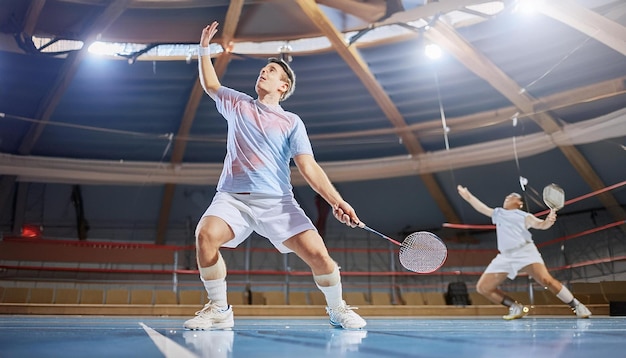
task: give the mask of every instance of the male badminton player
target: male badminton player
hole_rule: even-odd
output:
[[[294,252],[311,268],[315,283],[325,295],[330,322],[334,326],[350,329],[361,329],[367,324],[342,298],[342,287],[338,266],[330,256],[321,236],[294,198],[290,181],[290,159],[294,161],[305,180],[333,209],[334,217],[349,226],[355,227],[360,221],[354,210],[339,194],[315,159],[304,124],[300,117],[283,109],[279,104],[294,92],[296,76],[286,62],[272,57],[260,71],[255,86],[258,99],[221,85],[212,64],[208,49],[209,43],[217,32],[218,23],[214,22],[202,30],[199,52],[199,73],[201,83],[206,93],[215,101],[217,109],[228,123],[227,150],[224,165],[214,198],[197,225],[196,232],[197,261],[201,279],[207,292],[209,301],[194,317],[184,323],[184,328],[196,330],[232,328],[234,324],[232,307],[227,303],[226,265],[219,251],[220,247],[235,247],[241,243],[254,231],[267,238],[281,253]]]
[[[496,227],[497,243],[499,254],[493,259],[479,279],[476,288],[479,293],[494,303],[509,307],[509,314],[502,317],[507,320],[520,319],[528,313],[528,308],[508,296],[497,287],[507,278],[514,279],[520,271],[524,272],[535,279],[538,283],[547,288],[563,302],[569,305],[579,318],[589,318],[592,314],[585,305],[579,302],[563,284],[550,275],[540,254],[532,239],[529,229],[547,230],[556,222],[556,213],[553,209],[543,221],[533,215],[521,210],[524,204],[521,196],[516,193],[512,193],[505,197],[502,207],[492,208],[487,206],[477,198],[465,187],[459,185],[457,189],[459,194],[464,199],[477,211],[491,218]]]

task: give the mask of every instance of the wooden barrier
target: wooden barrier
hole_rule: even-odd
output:
[[[122,244],[116,244],[91,242],[87,243],[38,239],[5,239],[0,242],[0,260],[23,261],[31,261],[69,263],[143,264],[174,264],[174,252],[171,247],[154,245]]]
[[[0,314],[23,315],[31,314],[42,315],[94,315],[117,316],[180,316],[182,320],[191,316],[199,309],[199,305],[145,305],[139,304],[133,305],[81,304],[77,305],[57,304],[46,304],[2,303],[0,307]],[[445,306],[439,305],[388,305],[384,306],[374,305],[364,305],[359,307],[358,313],[364,317],[443,317],[466,316],[490,316],[499,317],[507,313],[505,307],[496,305]],[[327,317],[324,305],[233,305],[236,317],[261,317],[265,316],[304,317]],[[559,315],[575,317],[568,305],[560,305],[535,306],[531,308],[530,316],[554,316]],[[609,314],[609,304],[588,306],[595,316],[605,316]]]

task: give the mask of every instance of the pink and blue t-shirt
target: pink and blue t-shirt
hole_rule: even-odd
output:
[[[270,106],[264,104],[244,93],[222,86],[217,92],[215,99],[217,110],[228,121],[227,151],[222,172],[217,187],[217,191],[237,193],[244,192],[282,196],[290,193],[292,189],[290,178],[290,159],[301,154],[314,154],[303,122],[299,116],[293,113],[285,111],[280,105]]]

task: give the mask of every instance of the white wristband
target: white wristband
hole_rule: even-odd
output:
[[[198,48],[198,56],[211,56],[210,47],[203,47],[199,45]]]

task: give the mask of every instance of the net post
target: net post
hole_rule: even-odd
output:
[[[390,264],[390,272],[394,272],[395,274],[396,268],[395,258],[396,258],[394,250],[395,248],[394,244],[388,241],[389,252]],[[396,275],[392,275],[391,278],[391,303],[394,304],[398,304],[399,301],[398,298],[395,287],[396,287]]]
[[[284,288],[283,293],[285,296],[285,300],[286,304],[290,304],[289,296],[290,290],[290,269],[291,271],[289,264],[289,254],[287,254],[289,253],[283,254],[283,262],[285,274],[285,290]]]
[[[179,252],[178,250],[174,250],[174,255],[173,266],[172,277],[173,291],[176,295],[178,292],[178,280],[177,273],[179,258]]]

